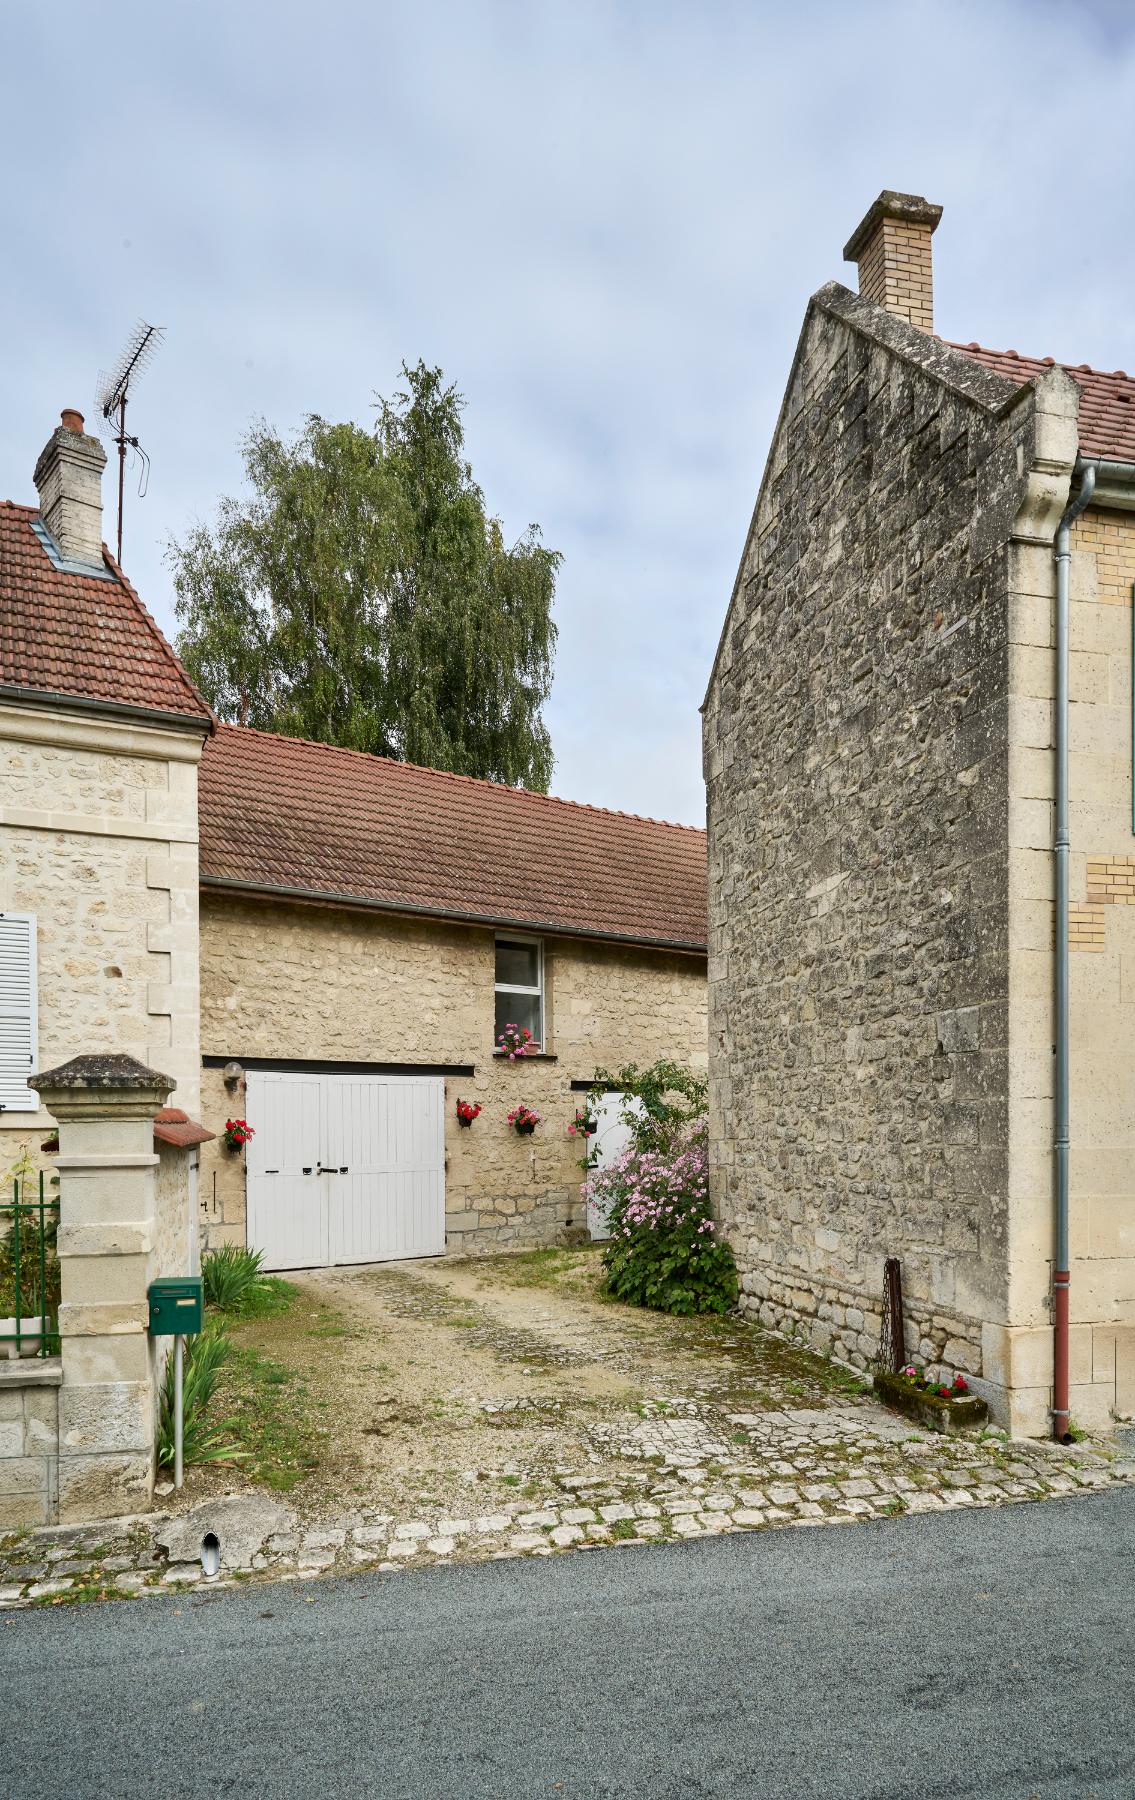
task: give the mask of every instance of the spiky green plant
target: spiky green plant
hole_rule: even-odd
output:
[[[222,1323],[211,1321],[202,1332],[186,1339],[183,1374],[183,1458],[186,1465],[237,1460],[248,1454],[235,1447],[225,1436],[226,1422],[211,1422],[207,1415],[221,1369],[230,1354],[230,1345]],[[161,1391],[157,1440],[158,1466],[169,1467],[174,1465],[174,1393],[175,1377],[174,1356],[172,1351],[167,1360]]]
[[[210,1306],[223,1313],[238,1313],[260,1281],[263,1252],[234,1244],[224,1244],[206,1253],[201,1260],[205,1302]]]

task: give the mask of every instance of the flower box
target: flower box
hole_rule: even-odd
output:
[[[873,1379],[874,1389],[883,1402],[929,1430],[943,1434],[954,1432],[984,1423],[989,1415],[986,1402],[972,1393],[942,1395],[921,1388],[902,1375],[885,1371],[877,1371]]]

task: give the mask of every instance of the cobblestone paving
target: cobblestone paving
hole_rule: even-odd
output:
[[[380,1439],[384,1461],[363,1497],[347,1500],[343,1487],[271,1497],[252,1488],[229,1500],[199,1471],[181,1496],[165,1498],[172,1514],[0,1536],[0,1610],[55,1605],[249,1581],[294,1579],[373,1566],[385,1570],[517,1555],[547,1555],[625,1542],[656,1543],[733,1531],[867,1522],[879,1516],[1038,1500],[1135,1479],[1135,1449],[1129,1433],[1069,1446],[1008,1440],[994,1429],[945,1438],[918,1430],[865,1393],[857,1377],[747,1324],[669,1320],[597,1303],[581,1258],[569,1292],[516,1293],[502,1272],[430,1264],[328,1276],[344,1318],[372,1319],[405,1389],[435,1390],[439,1361],[448,1370],[447,1407],[439,1419],[419,1413]],[[353,1406],[374,1417],[374,1378],[363,1373],[355,1386],[324,1396],[328,1417]],[[203,1535],[225,1507],[220,1577],[208,1582],[196,1553]],[[432,1459],[462,1457],[439,1492],[437,1467],[413,1471],[429,1433]],[[368,1349],[356,1336],[347,1340],[362,1371]]]
[[[615,1483],[606,1476],[565,1470],[546,1505],[517,1499],[486,1515],[397,1517],[372,1511],[345,1513],[337,1523],[308,1527],[288,1508],[285,1530],[274,1529],[242,1566],[208,1582],[198,1561],[172,1563],[159,1544],[165,1515],[9,1536],[0,1542],[0,1607],[9,1609],[231,1584],[240,1580],[292,1579],[371,1566],[384,1570],[516,1555],[544,1555],[620,1542],[645,1543],[773,1527],[846,1523],[884,1516],[1043,1499],[1135,1479],[1135,1465],[1112,1446],[1081,1444],[1065,1449],[1042,1443],[1009,1441],[997,1433],[929,1439],[880,1409],[831,1407],[729,1417],[728,1444],[717,1420],[707,1423],[694,1402],[677,1397],[669,1405],[650,1409],[619,1447],[650,1466]],[[202,1531],[207,1527],[208,1501],[200,1508]]]

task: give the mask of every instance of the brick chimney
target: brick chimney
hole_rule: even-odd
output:
[[[34,474],[42,521],[58,545],[64,559],[103,567],[101,475],[108,458],[98,438],[85,434],[83,416],[75,409],[64,409],[60,422],[38,458]]]
[[[933,331],[933,298],[931,238],[943,210],[920,196],[884,191],[880,194],[844,248],[844,259],[858,263],[860,294],[929,333]]]

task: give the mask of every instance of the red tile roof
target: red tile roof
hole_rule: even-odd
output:
[[[1135,380],[1121,370],[1108,373],[1086,365],[1060,364],[1083,390],[1079,411],[1079,430],[1081,451],[1086,457],[1098,456],[1119,461],[1135,461]],[[999,352],[971,343],[951,345],[999,375],[1022,385],[1056,363],[1052,357],[1039,359],[1021,355],[1014,350]]]
[[[206,719],[210,711],[129,582],[104,548],[104,557],[113,580],[58,569],[32,525],[40,516],[35,508],[0,501],[0,685]]]
[[[703,950],[706,944],[707,876],[705,831],[609,811],[325,745],[222,724],[206,745],[199,776],[202,884],[218,882],[350,900],[402,911]]]
[[[216,1134],[190,1118],[181,1108],[166,1107],[155,1113],[153,1127],[155,1140],[179,1147],[191,1147],[214,1139]]]

